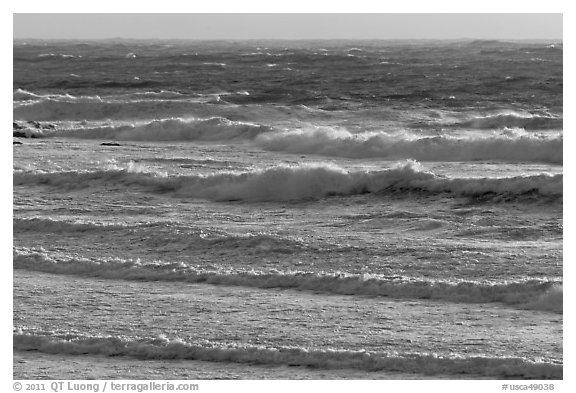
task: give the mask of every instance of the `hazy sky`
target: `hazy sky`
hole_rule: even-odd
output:
[[[325,39],[338,38],[361,39],[455,39],[461,38],[502,39],[562,39],[562,14],[376,14],[291,14],[285,13],[267,14],[91,14],[14,14],[13,38],[72,39],[91,39],[121,37],[125,38],[196,39]]]

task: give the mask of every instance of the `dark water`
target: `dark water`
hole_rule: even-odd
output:
[[[229,102],[239,104],[255,103],[305,105],[327,110],[347,109],[352,106],[371,107],[384,105],[398,107],[409,105],[432,108],[517,109],[541,109],[562,113],[562,46],[549,47],[545,44],[511,43],[491,41],[478,41],[458,43],[427,42],[421,43],[381,42],[271,42],[190,42],[149,44],[140,42],[110,43],[45,43],[24,45],[16,43],[14,49],[14,87],[37,92],[66,92],[73,95],[103,95],[137,91],[168,90],[191,94],[249,91],[250,96],[234,95],[225,98]]]

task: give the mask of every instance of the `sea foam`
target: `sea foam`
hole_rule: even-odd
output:
[[[520,129],[507,129],[481,135],[471,134],[467,136],[446,134],[433,136],[424,136],[406,132],[373,131],[353,133],[345,129],[330,127],[313,127],[281,129],[264,124],[234,120],[220,116],[210,116],[206,118],[194,117],[171,117],[133,122],[121,121],[111,121],[108,125],[87,127],[81,124],[72,128],[44,130],[30,129],[37,137],[60,137],[144,141],[205,141],[229,143],[246,142],[265,150],[299,154],[314,154],[328,156],[354,158],[379,158],[390,160],[409,158],[426,161],[464,161],[497,160],[511,162],[540,162],[563,164],[563,136],[557,133],[540,134],[530,133]],[[123,104],[123,115],[102,107],[109,117],[90,115],[81,118],[95,119],[122,118],[134,109],[136,115],[141,109],[145,118],[157,111],[149,106],[153,101],[139,103]],[[188,111],[204,114],[224,113],[233,118],[244,117],[236,107],[225,110],[210,110],[206,108],[195,110]],[[160,112],[177,114],[183,112],[177,102],[166,101]],[[46,116],[41,116],[41,111],[34,110],[37,119],[46,120]],[[258,117],[265,118],[269,115],[262,109]],[[15,108],[15,112],[26,111],[27,107]],[[85,106],[91,103],[78,103],[73,106]]]
[[[258,136],[255,143],[266,150],[303,154],[314,154],[354,158],[382,158],[390,160],[408,158],[425,161],[464,161],[497,160],[512,162],[545,162],[559,164],[563,163],[563,140],[561,136],[548,137],[523,134],[518,135],[512,134],[490,135],[479,137],[456,137],[450,136],[418,137],[381,132],[351,133],[347,131],[324,127],[302,130],[295,130],[263,134]]]
[[[543,280],[527,280],[515,282],[500,282],[448,281],[391,277],[378,275],[306,272],[302,271],[272,272],[223,268],[218,270],[211,270],[178,262],[147,262],[119,259],[90,259],[60,255],[56,256],[44,250],[17,248],[13,254],[13,269],[23,269],[55,274],[67,274],[91,277],[145,281],[187,282],[217,285],[289,289],[310,291],[321,293],[366,296],[382,296],[399,299],[425,299],[461,303],[489,303],[498,302],[521,309],[529,309],[563,313],[562,295],[562,283]]]
[[[390,169],[375,171],[348,171],[335,165],[320,163],[316,164],[282,165],[245,172],[233,172],[198,175],[167,176],[144,171],[139,167],[133,166],[123,169],[113,169],[93,171],[43,172],[15,171],[13,175],[13,185],[45,185],[70,190],[104,186],[111,183],[158,193],[171,193],[177,196],[222,201],[242,201],[253,202],[276,201],[294,201],[323,198],[336,195],[345,196],[369,193],[403,195],[410,197],[417,195],[443,195],[452,197],[495,198],[514,200],[525,198],[561,198],[563,194],[563,175],[548,175],[520,176],[505,178],[446,178],[424,170],[415,161],[408,161]]]
[[[18,95],[19,101],[14,104],[13,115],[14,120],[45,121],[82,120],[140,120],[147,119],[151,120],[182,116],[194,116],[196,111],[203,115],[216,112],[201,99],[164,99],[151,97],[147,98],[126,100],[104,99],[98,96],[79,97],[67,95],[58,95],[42,96],[27,92],[17,92],[13,95]]]
[[[542,130],[553,129],[563,129],[563,119],[557,116],[510,112],[505,112],[503,113],[494,114],[483,116],[479,116],[460,123],[460,126],[481,129],[522,128],[528,130],[533,130],[538,129]]]
[[[369,371],[392,371],[416,373],[429,375],[442,374],[460,374],[524,378],[549,379],[563,379],[563,365],[521,358],[445,355],[428,353],[408,352],[409,353],[306,348],[296,347],[274,347],[259,345],[214,343],[210,342],[187,342],[178,338],[172,339],[163,336],[149,338],[110,336],[92,336],[68,333],[40,332],[29,333],[16,331],[13,335],[13,346],[16,351],[38,351],[51,354],[125,356],[144,360],[171,359],[263,364],[268,365],[293,365],[326,369],[357,369]]]
[[[215,117],[206,119],[189,119],[173,118],[134,124],[93,128],[85,128],[59,131],[56,135],[79,138],[96,139],[131,140],[136,141],[236,141],[251,140],[261,133],[271,131],[271,127],[257,124],[234,121],[220,117]]]

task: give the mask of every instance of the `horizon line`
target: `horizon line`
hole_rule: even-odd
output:
[[[543,41],[563,41],[563,38],[485,38],[471,37],[449,38],[348,38],[344,37],[330,38],[158,38],[126,37],[74,38],[49,38],[27,37],[13,37],[13,41],[22,41],[26,40],[43,41],[105,41],[118,40],[141,41],[234,41],[326,41],[461,41],[510,42]]]

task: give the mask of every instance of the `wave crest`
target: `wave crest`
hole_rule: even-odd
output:
[[[383,296],[400,299],[426,299],[462,303],[487,303],[498,302],[522,309],[529,309],[562,313],[562,283],[538,280],[530,280],[507,283],[485,283],[468,281],[456,282],[401,278],[367,274],[363,275],[336,273],[290,272],[264,272],[223,269],[219,270],[209,270],[180,263],[167,263],[158,261],[146,263],[120,259],[98,260],[59,256],[56,258],[45,252],[22,248],[14,250],[14,268],[45,272],[55,274],[70,274],[91,277],[114,279],[157,281],[177,281],[217,285],[291,289],[333,294],[368,296]]]
[[[283,165],[241,173],[219,173],[207,175],[168,176],[147,172],[136,166],[130,166],[126,169],[117,169],[81,172],[54,172],[50,173],[19,171],[13,173],[13,185],[46,185],[68,189],[79,189],[113,183],[131,187],[140,187],[149,192],[172,193],[177,196],[222,201],[244,201],[253,202],[276,201],[295,201],[320,198],[337,195],[345,196],[369,193],[412,196],[416,194],[487,199],[513,200],[547,198],[561,199],[563,194],[563,175],[549,175],[521,176],[506,178],[445,178],[423,170],[417,162],[409,161],[390,169],[378,171],[360,171],[350,172],[335,165],[323,164],[304,164],[296,166]]]
[[[563,118],[547,115],[525,114],[510,112],[512,113],[503,113],[474,118],[460,123],[459,126],[469,127],[477,129],[491,129],[514,128],[522,128],[528,130],[538,130],[559,129],[563,128]]]
[[[67,95],[53,95],[43,96],[21,91],[13,94],[18,94],[20,99],[14,107],[13,112],[14,120],[54,121],[73,120],[104,120],[109,119],[120,120],[165,118],[183,116],[189,116],[196,112],[203,113],[215,111],[200,99],[166,99],[161,96],[155,97],[144,97],[137,99],[114,101],[116,100],[104,100],[98,96],[78,97]],[[29,98],[23,100],[27,94]]]
[[[413,138],[378,132],[354,134],[347,131],[328,128],[318,128],[309,130],[295,130],[259,135],[254,143],[267,150],[304,154],[315,154],[354,158],[373,158],[398,159],[409,158],[426,161],[468,161],[489,160],[546,162],[559,164],[563,163],[563,140],[561,136],[553,138],[527,135],[501,135],[476,138],[459,138],[444,136]]]
[[[543,379],[563,379],[563,366],[559,364],[532,361],[520,358],[444,356],[435,354],[360,351],[290,347],[269,347],[265,346],[203,342],[202,343],[188,342],[176,338],[171,340],[165,336],[149,338],[106,336],[91,336],[67,333],[61,334],[50,332],[14,332],[13,337],[13,346],[15,350],[26,351],[38,351],[51,354],[125,356],[144,360],[161,359],[173,359],[277,365],[294,365],[327,369],[338,369],[349,368],[370,371],[396,371],[429,374],[465,374],[507,377],[519,377]]]
[[[234,121],[219,116],[207,119],[187,119],[175,118],[156,120],[147,123],[116,126],[58,131],[57,136],[69,136],[77,138],[143,141],[218,141],[249,140],[264,132],[269,132],[271,128],[263,125]]]

